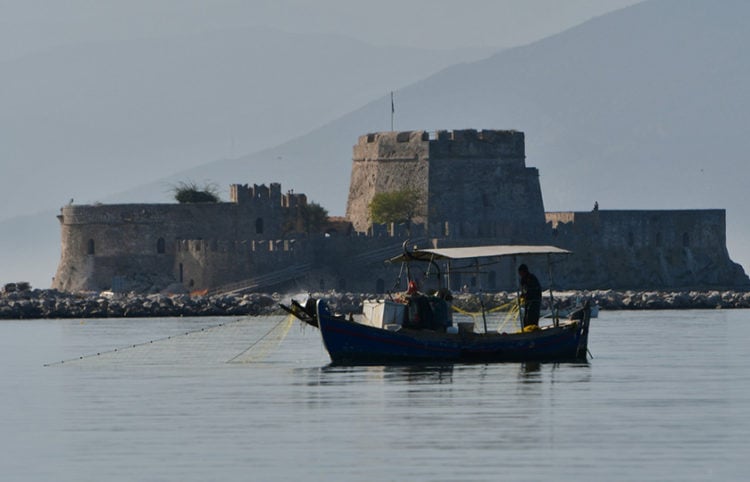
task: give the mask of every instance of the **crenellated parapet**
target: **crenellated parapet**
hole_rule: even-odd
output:
[[[281,193],[281,183],[271,183],[268,187],[264,184],[259,185],[255,184],[251,186],[247,184],[234,184],[230,185],[230,203],[243,204],[265,205],[275,207],[292,208],[296,208],[307,204],[307,197],[303,194],[296,194],[291,191],[284,194]]]
[[[372,133],[360,136],[353,150],[353,160],[357,162],[378,161],[412,161],[432,159],[488,159],[521,162],[525,159],[525,144],[524,133],[512,130],[484,130],[466,129],[453,131],[443,130],[432,132],[421,130],[414,131],[386,132]]]

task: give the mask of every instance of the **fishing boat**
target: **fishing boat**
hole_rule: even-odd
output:
[[[325,299],[310,298],[303,304],[294,300],[283,308],[304,322],[319,329],[325,347],[333,363],[340,365],[362,365],[404,363],[478,363],[545,361],[583,361],[587,360],[590,307],[587,301],[565,319],[553,318],[551,324],[544,326],[533,325],[512,333],[488,330],[485,317],[483,328],[475,332],[473,321],[453,323],[451,304],[452,296],[446,288],[441,288],[429,295],[417,292],[415,280],[409,279],[406,293],[389,299],[364,301],[361,315],[333,313]],[[449,280],[452,262],[472,260],[478,268],[480,259],[484,265],[509,257],[524,257],[546,255],[549,264],[551,256],[567,254],[571,252],[552,246],[476,246],[471,247],[404,250],[403,254],[388,261],[406,263],[425,262],[435,266],[437,278]],[[447,268],[442,275],[438,261],[446,262]]]

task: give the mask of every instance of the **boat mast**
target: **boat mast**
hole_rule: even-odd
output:
[[[548,273],[549,279],[549,288],[550,308],[552,315],[553,320],[553,324],[556,328],[559,324],[559,316],[557,311],[555,308],[553,293],[553,272],[552,268],[551,255],[547,254]]]
[[[483,296],[481,282],[479,266],[479,258],[475,258],[476,273],[476,277],[479,287],[479,298],[482,315],[484,326],[484,333],[488,332],[486,316],[486,312],[483,300]]]

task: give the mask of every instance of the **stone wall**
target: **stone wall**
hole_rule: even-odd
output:
[[[179,263],[175,263],[179,243],[185,240],[223,242],[237,240],[248,242],[265,239],[281,239],[290,230],[299,225],[299,207],[307,201],[304,195],[280,195],[280,185],[274,184],[269,188],[262,186],[239,186],[232,189],[233,202],[225,203],[86,205],[70,205],[63,207],[58,218],[61,224],[61,258],[52,288],[68,291],[111,288],[121,280],[140,280],[144,283],[162,284],[179,279]],[[234,267],[233,263],[222,263],[216,270]],[[209,278],[213,280],[222,277],[218,275]]]
[[[353,147],[353,160],[346,216],[352,223],[355,230],[361,232],[367,232],[371,224],[369,217],[369,206],[376,193],[408,189],[412,189],[422,193],[428,192],[429,159],[429,137],[425,131],[407,131],[405,132],[384,132],[360,136],[358,144]],[[414,220],[418,222],[425,222],[421,217]]]
[[[246,280],[253,277],[285,268],[297,264],[309,263],[310,255],[305,243],[292,242],[288,240],[256,240],[194,239],[192,240],[179,240],[174,269],[177,281],[190,290],[208,290],[221,286]]]
[[[747,283],[747,278],[741,266],[731,261],[726,246],[725,210],[597,210],[589,212],[561,213],[547,213],[547,218],[552,234],[552,242],[556,245],[573,250],[575,254],[564,265],[567,283],[572,287],[618,288],[623,289],[647,287],[651,288],[732,287]]]

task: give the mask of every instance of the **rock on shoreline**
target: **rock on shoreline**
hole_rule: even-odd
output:
[[[291,297],[303,301],[307,294],[258,294],[201,296],[152,294],[148,295],[139,294],[85,293],[72,294],[53,290],[41,290],[35,289],[0,294],[0,319],[81,318],[187,317],[204,316],[251,316],[284,314],[278,303],[288,303]],[[604,290],[600,291],[568,291],[555,294],[555,299],[563,306],[573,304],[577,299],[590,298],[603,310],[717,309],[750,308],[750,292],[738,291],[624,291]],[[454,295],[453,305],[466,311],[479,312],[483,303],[487,310],[506,303],[515,297],[515,292],[500,292],[479,294],[459,293]],[[328,299],[334,310],[341,313],[359,312],[362,300],[375,298],[370,294],[326,292],[310,294],[315,297]]]

